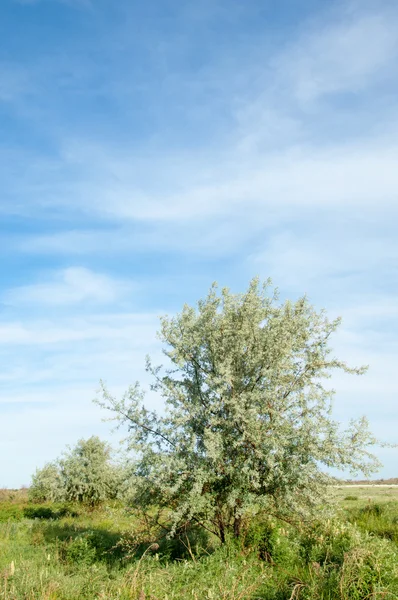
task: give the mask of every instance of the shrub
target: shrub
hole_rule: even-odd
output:
[[[51,519],[58,518],[58,514],[51,508],[46,506],[30,506],[24,508],[23,513],[24,517],[31,519]]]
[[[364,534],[352,526],[334,521],[328,521],[323,528],[321,523],[311,531],[305,534],[302,539],[302,553],[307,565],[307,571],[299,571],[301,577],[295,579],[296,589],[292,597],[302,600],[314,600],[315,598],[333,600],[368,600],[372,598],[395,597],[398,590],[398,561],[397,550],[391,542],[375,538],[368,534]]]
[[[117,469],[112,465],[110,457],[111,451],[109,445],[101,440],[96,435],[86,440],[80,440],[74,449],[59,462],[65,490],[65,498],[69,501],[87,504],[93,507],[98,505],[106,500],[117,497]]]
[[[83,534],[65,544],[63,555],[66,562],[73,564],[78,563],[76,564],[91,565],[96,561],[97,552],[89,536]]]
[[[63,457],[55,462],[46,464],[42,469],[37,469],[32,478],[32,482],[29,492],[29,500],[36,503],[69,501],[87,504],[93,507],[98,505],[106,500],[116,498],[124,476],[124,471],[111,463],[111,450],[108,444],[95,436],[86,440],[81,439],[73,449],[65,453]]]
[[[5,504],[0,504],[0,522],[16,521],[20,521],[23,517],[23,509],[17,505],[9,504],[3,503]]]
[[[356,525],[359,529],[372,535],[398,543],[398,532],[397,507],[395,504],[385,503],[383,505],[370,503],[366,506],[361,508],[351,509],[348,513],[349,520]]]
[[[371,515],[379,517],[380,516],[385,512],[385,509],[383,505],[376,503],[370,503],[365,506],[365,507],[361,508],[361,513],[365,514],[366,515]]]
[[[55,504],[51,506],[39,506],[31,505],[23,508],[23,516],[29,519],[60,519],[64,517],[75,517],[79,516],[78,512],[70,506],[66,505],[59,505]]]
[[[362,600],[365,598],[370,598],[383,597],[383,593],[388,591],[397,593],[398,589],[398,555],[390,543],[382,540],[367,540],[364,544],[359,547],[352,548],[345,556],[341,571],[339,586],[341,596],[341,600]]]
[[[48,463],[41,469],[37,469],[32,478],[32,482],[28,492],[28,497],[31,502],[56,502],[64,499],[65,490],[63,481],[59,467],[56,463]]]
[[[297,539],[287,527],[274,520],[268,519],[263,520],[255,519],[249,526],[244,538],[244,545],[257,551],[260,559],[276,564],[282,564],[287,567],[292,564],[296,563],[298,559],[298,548]]]
[[[334,520],[328,520],[325,522],[319,522],[313,525],[307,532],[302,535],[300,547],[301,556],[307,564],[311,564],[316,563],[322,565],[326,563],[343,564],[345,554],[359,543],[361,538],[360,532],[352,525]]]

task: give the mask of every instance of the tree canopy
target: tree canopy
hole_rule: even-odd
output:
[[[32,478],[31,484],[29,488],[29,499],[34,502],[57,502],[64,499],[64,483],[61,476],[59,466],[54,462],[43,465],[45,466],[40,469],[37,469]]]
[[[144,395],[139,384],[132,385],[121,400],[114,399],[102,383],[102,405],[114,411],[117,419],[129,429],[128,446],[135,452],[138,481],[136,500],[146,505],[166,506],[172,517],[171,535],[183,523],[196,522],[213,532],[224,542],[228,531],[239,537],[243,518],[249,513],[264,511],[282,517],[293,513],[304,515],[319,504],[333,478],[327,473],[330,467],[368,474],[378,466],[378,461],[368,450],[376,441],[369,432],[365,418],[352,422],[344,431],[332,417],[331,402],[334,393],[325,383],[335,369],[354,374],[362,374],[365,368],[352,368],[332,355],[329,339],[339,326],[340,320],[329,320],[324,311],[318,311],[303,297],[294,302],[279,302],[277,293],[271,291],[270,282],[263,284],[254,278],[245,294],[235,294],[214,284],[206,298],[199,301],[196,307],[185,305],[179,315],[162,318],[159,335],[168,361],[166,367],[155,367],[147,358],[147,369],[153,377],[152,389],[159,392],[165,403],[165,411],[159,414],[144,407]]]
[[[64,453],[62,457],[55,461],[47,464],[41,469],[37,469],[32,478],[32,483],[29,490],[30,499],[34,501],[65,501],[77,502],[95,506],[109,499],[115,498],[122,487],[123,472],[121,468],[112,463],[110,446],[95,435],[86,440],[82,439],[78,441],[75,447]]]
[[[117,495],[117,487],[115,467],[111,462],[111,450],[109,445],[95,436],[93,436],[87,440],[79,440],[75,447],[59,461],[62,478],[64,482],[65,500],[84,503],[94,506]]]

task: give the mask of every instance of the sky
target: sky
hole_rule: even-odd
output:
[[[343,424],[366,413],[374,433],[387,442],[397,442],[398,284],[398,4],[387,0],[151,0],[1,0],[0,21],[0,487],[27,485],[33,472],[81,438],[96,434],[116,444],[105,414],[92,402],[101,377],[116,397],[138,379],[146,385],[145,355],[162,356],[156,335],[159,315],[177,313],[185,302],[194,303],[206,294],[213,281],[242,293],[253,276],[270,277],[284,299],[306,295],[317,308],[325,308],[331,317],[342,315],[343,323],[332,341],[335,354],[352,365],[370,365],[363,377],[335,375],[334,416]],[[384,464],[379,477],[398,477],[398,449],[379,448],[376,452]],[[161,409],[161,400],[149,394],[148,404]]]

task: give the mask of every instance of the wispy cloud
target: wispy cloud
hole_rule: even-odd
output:
[[[261,2],[190,2],[179,8],[176,3],[92,3],[90,15],[80,10],[59,30],[56,44],[50,34],[58,23],[50,22],[63,0],[37,0],[28,10],[32,37],[26,49],[0,67],[0,104],[6,118],[0,148],[2,243],[0,253],[6,266],[1,291],[0,345],[2,394],[0,400],[5,410],[18,410],[25,430],[37,415],[37,456],[45,456],[44,433],[62,419],[71,439],[75,434],[67,405],[84,410],[84,431],[89,432],[96,417],[89,404],[99,376],[105,377],[118,390],[144,373],[141,360],[146,352],[158,354],[155,312],[173,312],[205,292],[214,278],[239,291],[253,274],[272,275],[283,296],[297,296],[306,291],[314,303],[346,318],[335,348],[348,361],[373,365],[365,379],[336,380],[338,417],[368,412],[381,432],[391,421],[397,325],[395,306],[398,249],[394,225],[398,216],[398,112],[395,99],[398,91],[398,11],[394,3],[349,0],[299,11],[294,3],[283,14]],[[71,0],[74,7],[90,4]]]
[[[316,220],[318,231],[306,228],[304,221],[301,231],[281,230],[270,235],[259,252],[254,254],[250,258],[254,268],[270,274],[284,288],[297,289],[301,287],[303,291],[314,292],[321,285],[327,285],[330,289],[336,285],[344,283],[345,293],[357,293],[358,289],[366,289],[366,293],[372,297],[372,289],[377,290],[378,283],[389,275],[398,263],[398,248],[394,241],[394,232],[377,234],[369,224],[363,224],[359,218],[353,222],[351,219],[333,219],[326,213],[323,220]],[[376,273],[370,282],[369,271]],[[366,235],[366,246],[361,242]]]
[[[65,317],[61,320],[59,316],[51,320],[40,318],[30,319],[26,317],[18,322],[13,322],[9,319],[0,323],[0,338],[3,346],[12,345],[50,345],[89,340],[93,341],[100,340],[108,341],[112,339],[117,341],[130,336],[140,341],[144,338],[152,339],[155,333],[154,326],[156,319],[154,315],[142,313],[132,314],[96,314],[84,317],[75,316]]]
[[[132,289],[131,283],[123,282],[102,274],[95,273],[87,268],[79,267],[70,267],[58,273],[48,282],[28,285],[9,290],[4,294],[3,303],[17,305],[27,305],[38,304],[42,306],[51,305],[68,305],[86,302],[98,304],[115,302],[124,294]]]
[[[242,90],[235,90],[225,107],[230,119],[229,133],[202,153],[199,149],[177,147],[167,152],[164,146],[150,145],[144,151],[129,146],[81,138],[75,140],[65,132],[58,140],[58,155],[26,169],[23,184],[17,176],[9,184],[10,202],[2,202],[3,210],[15,211],[15,194],[22,195],[25,187],[30,189],[32,209],[74,211],[83,215],[89,210],[101,218],[178,222],[224,216],[227,209],[230,216],[249,209],[267,213],[271,209],[322,206],[370,205],[376,201],[391,205],[395,200],[398,183],[395,166],[397,159],[396,135],[398,115],[393,106],[383,107],[387,117],[374,119],[360,134],[346,137],[351,128],[356,128],[356,117],[351,110],[345,117],[344,109],[322,104],[322,97],[337,93],[355,94],[366,89],[372,96],[374,87],[387,78],[393,85],[398,46],[395,33],[398,22],[397,11],[382,8],[364,14],[352,11],[326,23],[319,19],[295,39],[282,51],[278,50],[267,57],[267,65],[259,71],[257,63],[251,72],[255,78],[254,93],[250,96]],[[226,99],[233,88],[232,80],[226,82],[224,93]],[[211,85],[207,73],[202,86]],[[341,134],[336,137],[335,127],[341,128]],[[177,90],[181,80],[177,77],[175,84]],[[155,165],[157,177],[151,177]],[[167,124],[160,122],[161,131]]]
[[[346,12],[343,16],[339,14],[334,24],[316,21],[312,33],[301,36],[286,53],[277,59],[275,65],[293,89],[296,97],[304,109],[307,105],[327,95],[345,92],[355,94],[375,85],[386,79],[395,78],[389,67],[398,58],[398,41],[396,33],[398,14],[396,9],[381,10],[363,14],[356,10]]]

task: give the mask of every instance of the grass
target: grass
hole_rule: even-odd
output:
[[[350,486],[343,485],[333,488],[331,493],[339,502],[345,506],[348,506],[346,502],[350,502],[350,507],[355,500],[361,506],[370,502],[380,503],[391,502],[398,502],[398,486],[396,487],[392,485],[374,486],[369,487],[369,486],[360,485]]]
[[[12,503],[16,504],[27,503],[28,499],[28,492],[26,488],[18,489],[5,489],[0,488],[0,503]]]
[[[338,519],[322,520],[299,531],[269,518],[258,519],[250,524],[239,542],[231,540],[222,547],[198,530],[190,530],[178,540],[159,539],[155,546],[143,537],[143,522],[139,515],[115,503],[94,511],[63,505],[29,505],[25,492],[0,493],[0,600],[196,600],[216,599],[229,600],[343,600],[398,599],[398,492],[393,488],[394,497],[383,489],[358,488],[334,489],[340,504]]]

